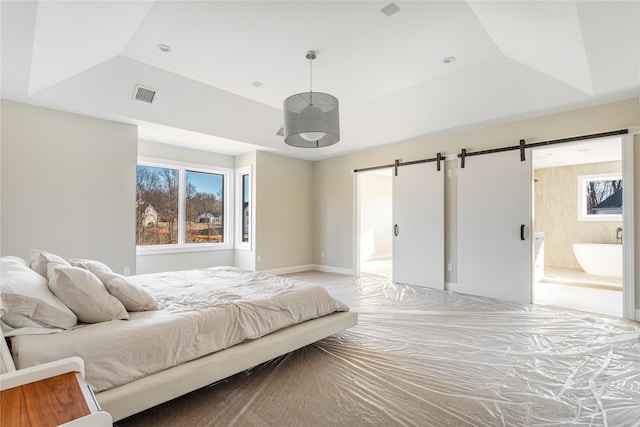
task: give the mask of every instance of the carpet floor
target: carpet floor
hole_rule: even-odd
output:
[[[539,426],[562,425],[607,426],[640,426],[640,324],[619,318],[535,305],[523,305],[497,300],[395,284],[385,279],[307,272],[288,276],[299,280],[320,283],[360,315],[357,326],[214,384],[117,422],[116,427],[160,426],[403,426]]]

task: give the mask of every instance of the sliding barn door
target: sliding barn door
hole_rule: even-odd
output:
[[[402,283],[440,289],[444,288],[444,167],[438,172],[436,163],[421,163],[399,167],[397,175],[393,177],[393,256],[393,282]]]
[[[470,157],[466,159],[466,167],[458,169],[458,225],[457,229],[458,241],[458,264],[457,291],[464,293],[504,299],[522,303],[531,303],[531,255],[532,245],[530,237],[531,223],[531,175],[530,150],[526,150],[526,161],[520,161],[519,151],[513,151]]]

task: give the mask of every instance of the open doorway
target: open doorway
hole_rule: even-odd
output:
[[[360,274],[377,276],[391,279],[393,263],[392,256],[393,249],[392,244],[392,169],[379,169],[358,174],[358,193],[360,204],[358,223],[359,223],[359,268]]]
[[[622,192],[621,137],[614,137],[576,143],[537,148],[533,150],[532,161],[534,184],[534,263],[533,302],[590,312],[618,316],[623,316],[622,271]]]

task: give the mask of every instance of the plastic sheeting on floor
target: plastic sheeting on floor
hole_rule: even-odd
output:
[[[385,280],[344,276],[311,272],[289,276],[308,281],[320,281],[335,296],[359,313],[358,326],[215,384],[118,422],[118,427],[149,426],[358,426],[362,425],[461,426],[538,426],[561,425],[606,426],[640,426],[640,324],[610,317],[532,305],[523,305],[496,300],[395,284]]]

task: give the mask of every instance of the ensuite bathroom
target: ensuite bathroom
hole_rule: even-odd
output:
[[[533,302],[573,309],[622,317],[622,239],[623,235],[622,212],[621,145],[619,141],[607,139],[550,149],[536,149],[533,155],[534,271]]]

